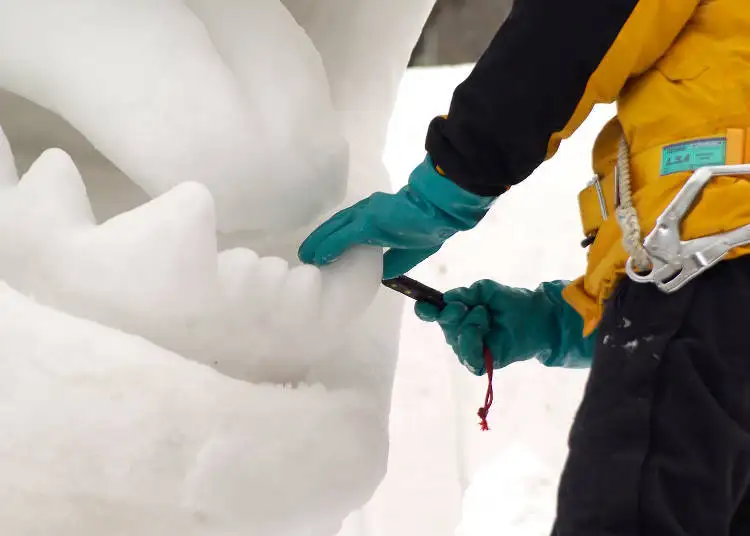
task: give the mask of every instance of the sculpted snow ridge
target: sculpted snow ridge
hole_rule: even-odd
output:
[[[0,1],[4,16],[0,24],[0,48],[15,51],[0,58],[3,87],[61,115],[122,171],[151,196],[157,196],[181,182],[197,181],[207,186],[215,198],[220,231],[292,228],[309,222],[342,199],[347,183],[348,149],[331,102],[328,80],[316,49],[277,0],[208,2],[155,0],[135,3],[118,0],[29,0],[19,9],[17,0]],[[44,35],[45,39],[28,39],[29,28]]]
[[[310,266],[289,267],[285,260],[274,257],[259,258],[252,250],[240,248],[217,253],[213,200],[205,185],[186,181],[144,205],[96,225],[81,177],[68,155],[57,149],[43,153],[15,187],[0,190],[0,275],[11,285],[56,308],[139,335],[236,378],[257,381],[301,381],[308,367],[336,344],[336,333],[345,333],[371,303],[379,284],[379,250],[362,247],[334,266],[321,269]],[[279,365],[268,363],[271,354]]]
[[[277,0],[0,0],[0,47],[11,52],[0,57],[0,123],[9,137],[0,136],[0,310],[9,319],[0,328],[0,403],[11,411],[1,412],[0,518],[7,533],[94,536],[129,534],[212,536],[238,533],[325,536],[335,533],[346,516],[367,502],[383,476],[388,450],[388,410],[398,342],[399,299],[380,290],[381,250],[361,247],[326,269],[298,265],[293,253],[304,233],[346,200],[389,186],[381,156],[394,91],[433,0],[379,2],[326,0],[307,5],[296,21]],[[370,26],[381,11],[394,20],[392,40]]]

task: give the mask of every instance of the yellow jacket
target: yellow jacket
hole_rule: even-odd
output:
[[[639,3],[592,77],[570,123],[551,141],[550,152],[554,152],[560,138],[569,134],[590,111],[594,103],[617,101],[618,116],[604,128],[593,151],[594,169],[601,179],[609,214],[613,214],[613,175],[618,139],[623,131],[630,146],[634,199],[644,237],[654,226],[655,220],[668,204],[694,169],[702,164],[701,156],[710,164],[750,162],[750,2],[743,0],[652,0]],[[565,290],[564,297],[583,316],[586,334],[593,331],[601,317],[604,302],[623,273],[627,256],[621,244],[621,232],[613,216],[602,222],[599,202],[592,187],[579,196],[585,234],[597,233],[590,250],[586,273]],[[707,186],[702,197],[683,223],[683,238],[690,239],[730,230],[750,223],[750,182],[744,178],[720,177]],[[674,155],[696,159],[684,166],[674,165]],[[675,144],[695,140],[693,155]],[[729,253],[728,259],[750,252],[747,246]],[[713,147],[701,155],[702,145]]]
[[[750,0],[517,0],[509,17],[465,81],[455,91],[448,116],[432,120],[425,146],[442,172],[461,187],[478,195],[500,195],[525,178],[544,160],[554,155],[563,139],[571,135],[588,116],[595,104],[617,102],[618,116],[603,129],[593,149],[593,164],[603,190],[609,214],[613,214],[613,176],[618,142],[623,133],[630,147],[632,186],[643,237],[653,228],[655,220],[699,164],[738,164],[750,160]],[[602,221],[600,205],[592,187],[583,191],[579,199],[585,235],[596,237],[589,250],[587,272],[565,289],[564,298],[583,316],[586,335],[592,332],[601,318],[603,304],[623,274],[627,256],[621,244],[622,234],[613,216]],[[750,222],[750,180],[720,176],[709,185],[683,226],[683,238],[690,239],[736,228]],[[746,246],[731,253],[729,258],[749,252]]]

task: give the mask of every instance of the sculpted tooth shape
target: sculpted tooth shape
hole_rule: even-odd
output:
[[[96,225],[81,177],[68,155],[58,149],[45,151],[15,187],[0,192],[0,204],[8,207],[0,217],[8,226],[0,228],[0,256],[10,260],[0,267],[0,273],[15,285],[33,292],[40,300],[63,310],[144,336],[197,361],[215,365],[218,370],[241,379],[300,381],[308,366],[334,348],[368,308],[379,288],[381,252],[376,248],[358,248],[330,267],[297,266],[290,269],[287,261],[278,257],[262,257],[241,248],[217,255],[213,201],[207,189],[199,183],[182,183],[166,193],[134,209]],[[18,234],[35,238],[18,240]]]
[[[69,155],[58,149],[49,149],[40,156],[24,175],[21,181],[16,183],[14,202],[23,207],[24,213],[21,220],[54,228],[57,233],[65,229],[73,229],[77,230],[94,227],[96,223],[81,175]]]
[[[196,183],[183,183],[168,192],[133,210],[117,216],[86,232],[78,234],[71,242],[70,260],[59,280],[67,289],[78,289],[78,295],[96,310],[117,309],[134,318],[150,318],[156,305],[165,317],[161,322],[165,324],[176,319],[199,317],[216,294],[217,264],[215,228],[212,199],[206,187]]]

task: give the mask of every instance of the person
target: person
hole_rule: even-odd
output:
[[[594,182],[579,195],[588,267],[578,280],[547,282],[531,292],[487,280],[446,293],[444,310],[418,303],[416,310],[421,319],[438,322],[463,363],[475,374],[484,374],[481,347],[486,346],[494,356],[493,369],[535,357],[548,366],[590,366],[586,388],[568,438],[569,453],[559,483],[554,536],[709,536],[750,534],[750,337],[745,336],[750,313],[750,247],[738,244],[722,260],[679,289],[669,292],[626,275],[626,260],[634,258],[639,275],[648,271],[651,261],[640,242],[695,170],[703,166],[742,164],[750,161],[750,3],[745,0],[517,0],[510,14],[465,81],[456,88],[447,115],[433,119],[426,134],[426,158],[412,172],[406,186],[395,194],[377,193],[341,211],[317,228],[299,247],[300,260],[319,265],[330,263],[355,244],[384,246],[384,278],[401,275],[437,252],[448,238],[476,227],[497,200],[555,154],[562,140],[574,133],[597,103],[617,103],[617,116],[603,128],[593,148]],[[747,176],[717,176],[703,190],[680,227],[683,240],[714,236],[750,224],[750,183]]]

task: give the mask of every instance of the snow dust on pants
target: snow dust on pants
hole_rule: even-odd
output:
[[[570,433],[568,458],[561,477],[554,536],[699,536],[750,535],[750,256],[720,263],[679,291],[668,296],[650,284],[637,284],[625,279],[607,304],[585,393]]]

